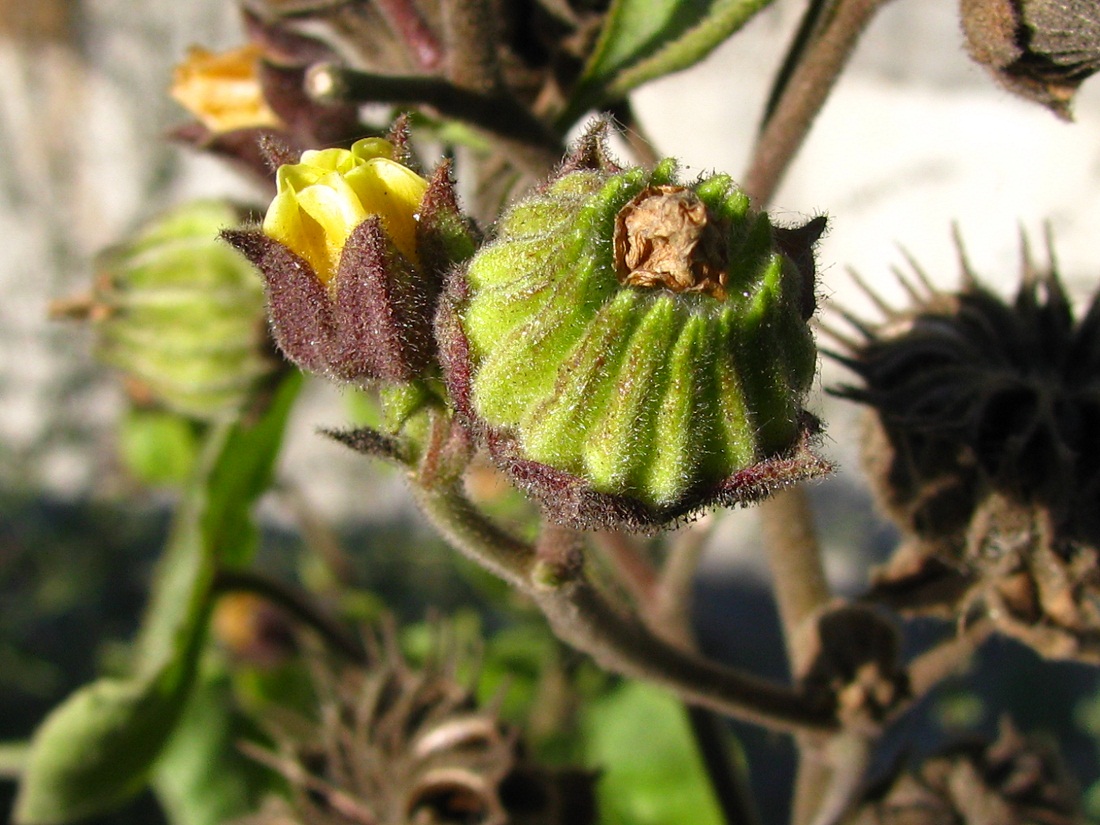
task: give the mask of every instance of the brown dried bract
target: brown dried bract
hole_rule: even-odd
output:
[[[621,284],[638,287],[662,287],[677,293],[688,291],[703,292],[719,300],[726,299],[727,257],[722,232],[700,198],[690,190],[682,186],[662,185],[646,188],[621,209],[616,219],[614,242],[616,271]]]

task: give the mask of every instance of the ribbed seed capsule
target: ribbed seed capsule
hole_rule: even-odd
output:
[[[91,314],[97,324],[99,357],[136,379],[157,401],[178,412],[206,420],[236,413],[258,381],[276,369],[277,361],[266,333],[262,285],[245,258],[219,241],[217,232],[240,221],[237,210],[223,202],[196,201],[180,207],[158,218],[126,243],[101,255],[97,261],[98,278]]]
[[[582,169],[566,172],[502,216],[495,237],[454,281],[439,324],[452,392],[461,410],[483,431],[500,462],[560,520],[587,527],[652,528],[709,504],[752,500],[779,485],[824,471],[824,465],[804,448],[811,421],[801,407],[816,370],[816,349],[807,324],[813,273],[801,271],[779,243],[780,234],[805,253],[824,227],[821,219],[800,230],[776,230],[726,175],[716,175],[686,187],[676,180],[676,162],[667,159],[652,169]]]

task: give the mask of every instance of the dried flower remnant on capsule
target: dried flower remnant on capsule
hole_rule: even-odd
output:
[[[453,274],[436,323],[441,355],[454,404],[511,479],[541,503],[549,517],[574,526],[653,530],[704,507],[753,501],[777,488],[826,471],[827,466],[807,449],[816,422],[801,406],[816,369],[816,350],[806,321],[812,311],[812,247],[825,225],[821,218],[795,231],[776,228],[724,174],[686,185],[677,180],[676,161],[664,160],[653,169],[623,169],[608,159],[599,128],[582,140],[554,177],[501,216],[494,239],[480,249],[465,270]]]
[[[365,138],[354,143],[349,150],[340,149],[306,150],[298,163],[281,166],[277,174],[277,193],[268,210],[263,223],[264,234],[282,243],[310,264],[318,278],[327,285],[333,281],[344,248],[353,231],[370,216],[381,217],[385,232],[410,263],[416,264],[416,221],[421,201],[428,187],[428,181],[394,159],[394,144],[379,138]]]
[[[186,60],[175,68],[171,90],[171,96],[215,135],[242,129],[266,127],[279,128],[283,123],[265,100],[258,73],[258,65],[263,53],[259,46],[249,44],[226,52],[214,53],[197,46],[190,47]]]
[[[697,194],[682,186],[661,185],[647,188],[634,197],[616,216],[614,243],[616,272],[622,284],[639,287],[663,287],[673,292],[701,291],[719,300],[726,298],[727,250],[723,242],[723,229]]]

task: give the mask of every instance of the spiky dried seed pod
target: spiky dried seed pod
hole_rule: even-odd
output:
[[[366,668],[346,666],[337,669],[317,663],[315,683],[322,703],[319,722],[287,719],[273,733],[278,753],[254,750],[255,756],[283,773],[293,790],[290,803],[271,804],[237,825],[372,823],[379,825],[586,825],[594,820],[594,775],[584,771],[543,769],[526,758],[518,732],[501,721],[494,708],[479,708],[469,687],[457,681],[455,657],[435,655],[417,669],[407,664],[391,640],[376,663]]]
[[[979,283],[963,256],[963,288],[951,294],[935,291],[921,272],[924,290],[904,280],[914,305],[902,311],[883,306],[888,318],[878,326],[850,317],[862,336],[844,341],[849,352],[835,355],[863,379],[863,386],[843,386],[837,393],[870,406],[872,414],[863,452],[871,481],[887,513],[909,535],[896,556],[875,578],[874,595],[900,608],[956,614],[981,603],[1004,630],[1054,657],[1096,658],[1100,617],[1092,602],[1098,594],[1093,565],[1100,536],[1100,301],[1095,300],[1083,319],[1076,321],[1053,263],[1040,272],[1025,247],[1023,282],[1013,304],[1007,304]]]
[[[1009,721],[1004,720],[996,742],[961,744],[925,761],[913,771],[899,772],[870,791],[845,825],[1038,825],[1083,825],[1087,821],[1080,810],[1077,792],[1054,752],[1022,736]]]
[[[479,250],[465,270],[453,273],[436,327],[448,385],[459,413],[486,441],[498,463],[558,521],[585,528],[610,526],[636,530],[654,529],[704,506],[757,500],[778,487],[827,471],[806,445],[817,424],[801,407],[816,370],[816,348],[806,321],[814,309],[812,247],[825,225],[821,218],[795,230],[776,229],[725,174],[684,185],[677,178],[675,161],[664,160],[653,169],[621,169],[608,159],[599,130],[583,140],[555,177],[500,218],[494,239]]]

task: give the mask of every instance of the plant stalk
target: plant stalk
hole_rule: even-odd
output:
[[[590,656],[606,670],[663,686],[684,700],[779,731],[821,733],[836,729],[831,698],[812,695],[694,656],[656,636],[640,622],[623,615],[584,577],[583,568],[577,569],[571,579],[550,585],[540,574],[537,549],[504,533],[476,510],[455,486],[431,490],[413,485],[413,494],[420,508],[435,527],[455,548],[524,592],[539,606],[559,638]]]
[[[761,207],[769,203],[853,51],[861,35],[877,10],[889,0],[825,0],[811,3],[806,16],[814,18],[800,30],[772,96],[770,115],[765,121],[753,152],[753,158],[743,182],[746,190]]]

